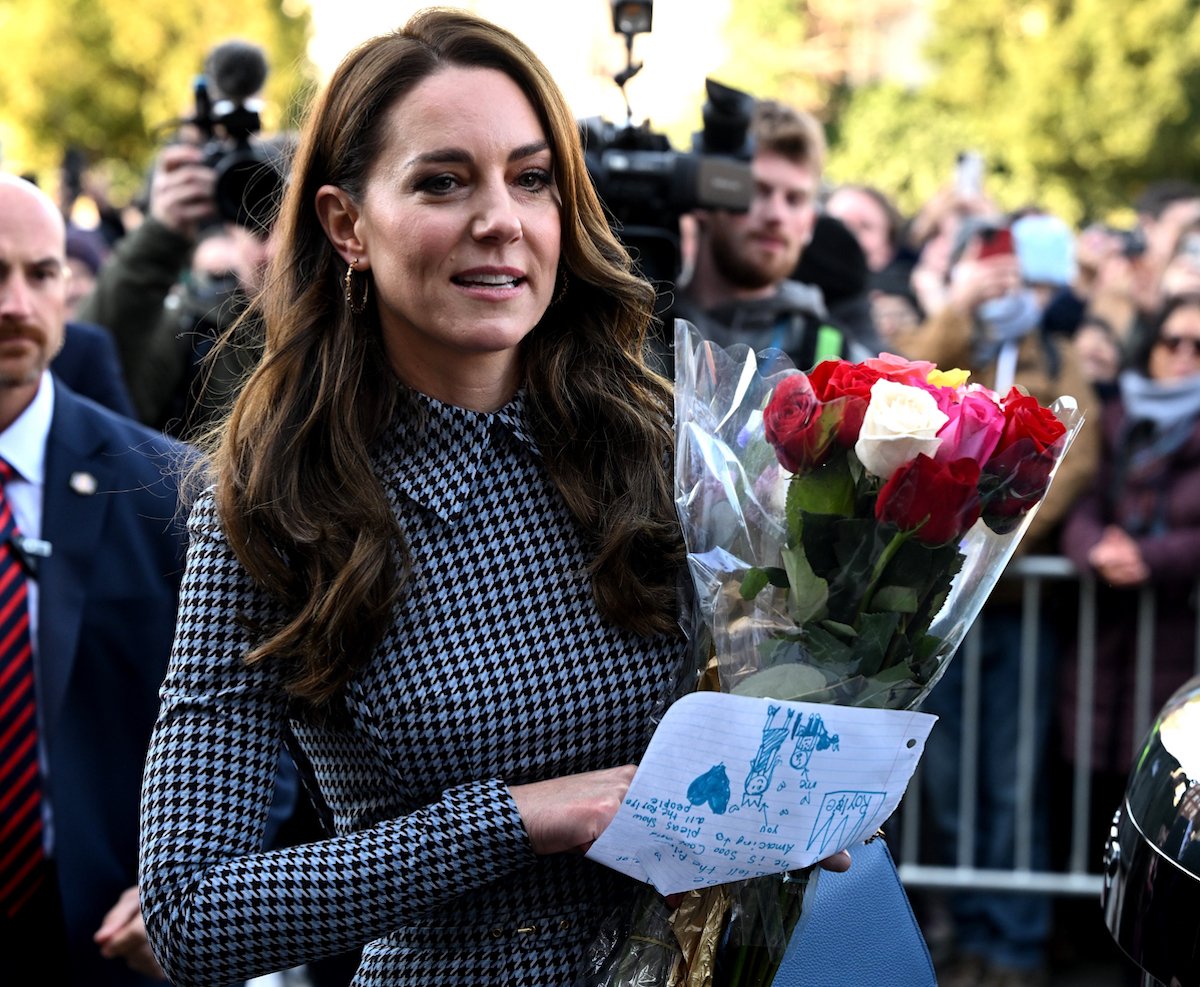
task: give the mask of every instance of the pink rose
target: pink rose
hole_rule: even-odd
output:
[[[881,377],[899,383],[921,386],[926,383],[930,372],[936,369],[936,365],[928,361],[913,361],[891,353],[883,353],[878,357],[865,360],[860,365],[875,372]]]
[[[970,458],[982,465],[987,462],[997,447],[1006,424],[1006,412],[984,391],[973,391],[965,395],[960,402],[944,408],[950,419],[938,433],[941,443],[935,457],[938,461],[947,462],[962,458]]]

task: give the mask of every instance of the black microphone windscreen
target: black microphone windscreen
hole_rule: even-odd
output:
[[[255,44],[239,40],[229,40],[213,48],[206,58],[205,73],[215,91],[214,97],[241,101],[253,96],[263,88],[268,72],[268,66],[263,49]]]

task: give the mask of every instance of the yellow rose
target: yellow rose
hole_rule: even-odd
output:
[[[956,389],[964,385],[970,376],[970,371],[961,369],[954,369],[945,371],[934,369],[928,374],[927,381],[934,386]]]

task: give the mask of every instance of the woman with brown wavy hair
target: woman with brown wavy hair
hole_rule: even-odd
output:
[[[581,856],[619,806],[639,756],[686,663],[677,592],[684,554],[671,496],[672,405],[669,385],[641,357],[655,297],[612,234],[586,172],[575,122],[544,66],[511,34],[461,11],[432,10],[350,52],[310,111],[276,227],[277,257],[253,314],[265,324],[265,353],[212,446],[209,488],[196,498],[175,648],[145,775],[141,883],[146,921],[156,953],[176,985],[230,983],[363,946],[356,984],[566,984],[603,916],[631,890],[625,879]],[[260,851],[276,758],[287,741],[327,816],[329,835],[313,844]]]

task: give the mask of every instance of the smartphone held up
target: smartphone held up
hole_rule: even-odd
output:
[[[977,256],[978,259],[1004,255],[1011,255],[1015,253],[1015,247],[1011,228],[1007,226],[999,226],[995,227],[984,227],[980,232],[980,245]]]
[[[969,200],[977,199],[983,195],[984,171],[984,159],[978,151],[960,151],[957,156],[955,166],[955,183],[956,191],[960,198]]]

